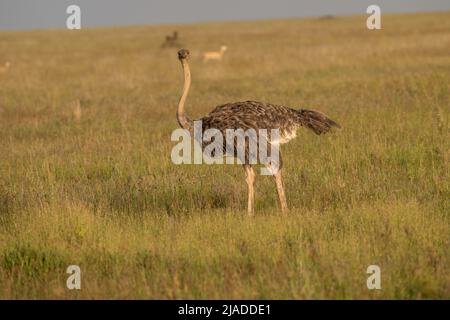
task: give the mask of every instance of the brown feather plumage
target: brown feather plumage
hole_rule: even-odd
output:
[[[245,101],[226,104],[217,107],[207,115],[200,119],[203,123],[203,130],[214,128],[224,132],[227,129],[241,129],[246,130],[251,128],[256,130],[261,129],[279,129],[282,136],[290,133],[299,127],[304,126],[312,130],[317,134],[327,133],[332,127],[336,127],[340,128],[339,124],[332,120],[322,113],[317,111],[304,109],[296,110],[288,107],[253,101]]]

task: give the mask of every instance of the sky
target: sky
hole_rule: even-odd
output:
[[[379,5],[382,13],[418,12],[429,11],[450,11],[450,0],[0,0],[0,30],[47,29],[65,28],[68,15],[65,10],[69,5],[76,4],[81,8],[81,27],[136,25],[171,23],[186,23],[212,21],[247,20],[334,15],[366,14],[366,8],[373,3]]]

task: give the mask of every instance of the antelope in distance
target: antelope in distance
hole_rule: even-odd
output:
[[[8,60],[3,66],[0,66],[0,73],[3,73],[1,74],[8,72],[9,68],[10,68],[11,64]]]
[[[227,46],[222,45],[219,51],[215,51],[205,52],[203,54],[203,61],[206,62],[210,60],[222,61],[224,54],[227,49]]]
[[[174,30],[173,35],[167,35],[165,39],[165,40],[161,46],[161,48],[172,47],[179,47],[181,46],[179,42],[178,41],[178,32]]]
[[[241,129],[245,131],[249,129],[253,129],[257,132],[261,129],[269,130],[274,129],[278,130],[280,133],[279,141],[272,141],[269,139],[268,143],[285,143],[294,138],[299,127],[304,126],[311,130],[318,135],[326,133],[333,127],[341,127],[335,122],[322,113],[317,111],[305,109],[294,109],[289,107],[254,101],[245,101],[241,102],[229,103],[218,106],[205,116],[200,119],[202,126],[201,130],[204,132],[209,129],[214,129],[220,131],[225,138],[227,129]],[[184,73],[184,84],[182,94],[178,104],[177,115],[177,120],[181,128],[189,131],[191,138],[194,137],[194,121],[189,118],[185,111],[185,104],[189,91],[191,83],[191,75],[188,61],[190,53],[187,49],[182,49],[177,53]],[[248,188],[248,196],[247,211],[250,216],[254,211],[254,191],[255,173],[251,164],[246,155],[243,164],[245,171]],[[282,181],[281,168],[281,154],[279,154],[279,164],[276,170],[264,164],[274,176],[279,201],[282,212],[286,212],[288,208]],[[248,150],[248,142],[245,146],[247,156]],[[222,148],[226,152],[226,142]],[[236,153],[227,155],[235,157]]]

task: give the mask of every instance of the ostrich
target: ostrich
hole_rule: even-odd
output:
[[[226,129],[241,129],[245,130],[252,129],[256,130],[263,129],[269,130],[274,129],[278,129],[280,133],[279,143],[285,143],[292,139],[296,136],[296,131],[300,126],[304,126],[310,129],[318,135],[326,133],[333,127],[341,128],[337,123],[318,111],[303,109],[296,110],[288,107],[253,101],[245,101],[225,104],[217,107],[208,114],[200,119],[202,124],[202,133],[209,129],[214,129],[218,130],[226,137]],[[192,138],[194,131],[194,121],[189,118],[185,111],[185,104],[189,91],[191,83],[191,75],[188,60],[190,54],[188,49],[181,49],[178,53],[178,59],[180,60],[184,74],[184,85],[181,97],[179,101],[177,113],[177,120],[182,129],[188,130]],[[247,211],[250,216],[254,211],[254,191],[255,173],[251,164],[246,157],[243,163],[245,171],[248,188],[248,196]],[[281,155],[279,155],[279,163],[278,170],[272,170],[277,190],[278,198],[282,212],[286,212],[288,208],[283,186],[281,171]],[[269,143],[276,143],[267,138]],[[248,141],[245,147],[248,148]]]
[[[203,53],[203,61],[206,62],[210,60],[215,60],[219,61],[222,60],[224,54],[227,49],[227,47],[223,45],[222,47],[221,45],[220,51],[215,51],[207,52]]]

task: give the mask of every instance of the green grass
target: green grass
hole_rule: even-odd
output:
[[[388,299],[450,298],[450,86],[450,13],[402,15],[383,15],[383,31],[367,31],[364,16],[294,20],[99,29],[0,33],[0,63],[9,60],[13,63],[8,73],[0,76],[0,298],[161,298]],[[301,129],[298,138],[283,147],[285,187],[291,211],[285,217],[279,214],[274,183],[270,177],[256,176],[256,216],[246,217],[246,184],[241,166],[176,166],[170,161],[171,133],[177,127],[175,112],[182,84],[182,72],[174,49],[160,50],[161,40],[177,28],[185,46],[191,50],[193,85],[186,109],[193,118],[202,116],[218,104],[249,99],[321,110],[344,126],[342,130],[320,137]],[[72,263],[82,267],[82,290],[69,291],[66,287],[66,267]],[[222,63],[202,64],[199,54],[204,50],[214,50],[224,43],[229,48]],[[382,290],[368,290],[366,268],[373,264],[381,266]],[[77,122],[73,114],[75,100],[80,100],[81,116]]]

